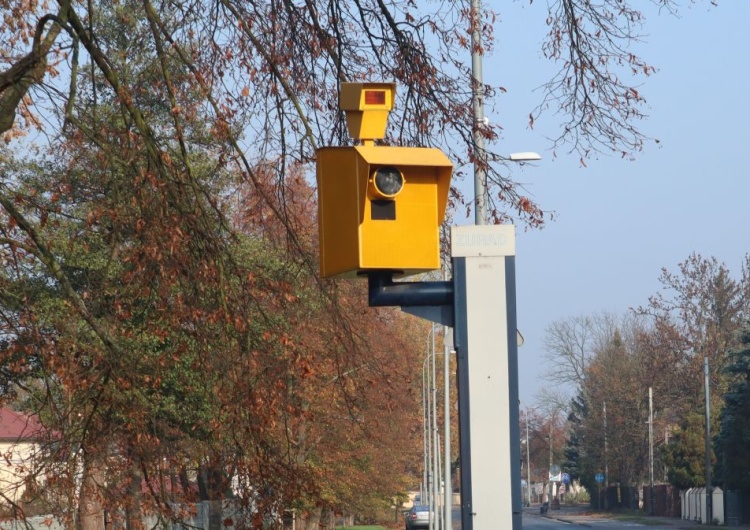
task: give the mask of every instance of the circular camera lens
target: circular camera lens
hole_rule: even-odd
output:
[[[404,179],[402,173],[396,168],[391,166],[387,166],[378,169],[375,171],[373,181],[376,189],[378,193],[386,197],[392,197],[398,194],[404,186]]]

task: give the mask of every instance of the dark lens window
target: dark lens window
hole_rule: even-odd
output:
[[[371,203],[371,220],[396,220],[396,204],[394,200],[373,200]]]
[[[383,167],[376,170],[374,177],[374,182],[375,186],[379,192],[386,196],[393,196],[399,193],[404,185],[403,177],[400,171],[394,167]]]

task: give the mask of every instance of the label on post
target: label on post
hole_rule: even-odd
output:
[[[467,225],[465,226],[451,226],[451,257],[492,257],[515,256],[515,225]]]

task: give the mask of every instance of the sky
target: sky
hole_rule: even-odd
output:
[[[541,46],[545,35],[546,1],[496,0],[486,4],[501,16],[495,26],[496,44],[493,53],[483,59],[484,81],[507,88],[485,111],[490,120],[503,126],[503,135],[494,150],[503,153],[537,151],[544,160],[512,170],[512,178],[524,183],[528,192],[544,210],[555,211],[555,218],[541,230],[517,229],[516,266],[518,326],[526,341],[519,350],[520,406],[539,405],[541,391],[557,385],[543,376],[555,368],[545,361],[544,341],[546,328],[555,321],[607,312],[623,314],[631,308],[647,305],[648,297],[660,291],[659,277],[663,267],[673,271],[694,252],[724,262],[736,279],[740,276],[743,257],[750,252],[750,181],[748,169],[750,114],[750,1],[720,0],[715,8],[708,1],[684,2],[678,17],[659,12],[642,1],[647,18],[643,31],[649,37],[635,51],[657,68],[657,73],[644,80],[639,90],[646,97],[648,118],[640,124],[642,130],[660,143],[649,142],[633,161],[604,154],[580,166],[579,155],[559,150],[554,158],[549,137],[557,134],[558,118],[549,112],[528,129],[528,115],[542,99],[538,87],[555,74],[555,66],[542,57]],[[471,182],[461,184],[472,194]]]

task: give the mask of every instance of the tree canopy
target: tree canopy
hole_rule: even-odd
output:
[[[729,360],[726,370],[731,382],[724,399],[724,406],[721,411],[720,420],[720,430],[716,437],[716,447],[718,475],[723,481],[726,488],[747,490],[750,486],[750,462],[746,449],[750,440],[750,322],[746,321],[739,333],[738,345],[728,352]]]
[[[714,258],[707,258],[694,253],[678,265],[677,272],[663,269],[660,279],[663,289],[650,298],[647,306],[636,308],[619,318],[609,314],[570,318],[549,325],[545,339],[552,380],[577,390],[570,404],[569,431],[566,450],[569,469],[580,476],[582,484],[592,489],[594,474],[609,468],[608,482],[638,486],[649,476],[648,454],[649,388],[653,396],[653,430],[655,450],[655,479],[668,481],[681,488],[705,485],[705,415],[704,358],[709,359],[712,433],[719,433],[719,415],[723,418],[716,451],[737,451],[741,447],[729,424],[741,429],[741,423],[732,423],[727,419],[736,417],[732,409],[722,411],[723,401],[741,408],[743,364],[738,332],[747,318],[747,255],[741,275],[733,277],[728,267]],[[716,462],[722,466],[717,452]]]
[[[49,430],[48,457],[32,474],[46,478],[44,491],[29,487],[29,501],[52,503],[84,529],[96,528],[105,510],[136,521],[142,510],[173,518],[167,500],[222,499],[231,495],[268,517],[290,507],[314,514],[361,502],[364,510],[390,505],[393,490],[406,487],[408,462],[416,449],[401,439],[413,423],[418,379],[412,375],[420,326],[390,310],[366,310],[361,285],[319,280],[311,166],[318,146],[350,144],[337,100],[341,81],[395,80],[400,94],[385,144],[442,147],[461,172],[479,157],[472,140],[475,130],[495,141],[500,129],[473,121],[470,53],[491,50],[494,12],[474,13],[461,3],[369,0],[157,0],[73,1],[0,0],[0,260],[0,373],[3,399],[38,414]],[[575,148],[583,158],[597,152],[631,153],[640,149],[644,139],[636,127],[645,98],[633,87],[654,70],[626,48],[643,21],[637,9],[621,1],[551,1],[546,56],[561,65],[532,121],[545,109],[562,110],[567,119],[555,144]],[[504,158],[491,149],[486,156],[496,221],[514,220],[535,228],[543,225],[546,213],[501,171]],[[479,28],[485,48],[472,51],[468,33]],[[499,87],[476,87],[488,99],[503,89]],[[454,188],[453,206],[469,206]]]

